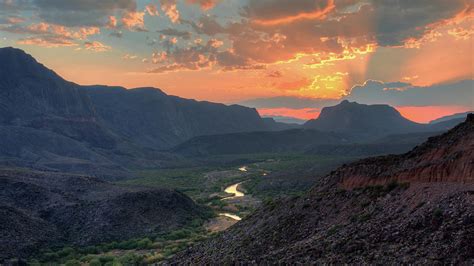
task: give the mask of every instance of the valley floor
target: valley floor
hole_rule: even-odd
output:
[[[50,250],[44,250],[29,262],[36,263],[68,263],[89,263],[94,266],[93,262],[108,263],[119,262],[124,265],[132,263],[155,263],[170,258],[176,253],[183,250],[189,246],[220,233],[226,230],[242,218],[247,216],[264,203],[270,202],[277,198],[292,195],[300,195],[313,185],[317,177],[323,175],[336,166],[356,158],[295,155],[290,154],[282,155],[269,154],[259,156],[246,164],[237,164],[229,166],[164,169],[149,170],[136,172],[139,178],[118,182],[123,186],[139,186],[175,189],[188,195],[198,203],[209,207],[214,211],[214,216],[208,220],[194,220],[189,227],[180,229],[163,235],[151,235],[145,238],[131,240],[120,242],[105,243],[97,246],[76,248],[72,247],[60,247]]]

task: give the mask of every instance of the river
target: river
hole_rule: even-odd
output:
[[[227,187],[226,187],[224,191],[229,194],[233,194],[234,195],[221,199],[222,200],[234,199],[235,198],[244,197],[245,195],[244,193],[238,190],[238,186],[243,183],[242,182],[238,182],[240,183],[233,184]],[[220,216],[225,216],[235,220],[240,221],[242,218],[237,215],[230,213],[219,213]],[[242,172],[247,172],[247,167],[243,166],[238,169]]]

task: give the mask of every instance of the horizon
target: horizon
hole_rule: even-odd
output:
[[[119,86],[127,88],[146,87],[158,88],[171,95],[198,100],[241,105],[256,108],[261,116],[286,117],[308,120],[317,117],[323,106],[331,106],[345,99],[366,104],[387,104],[394,107],[405,117],[416,122],[425,123],[443,116],[474,110],[474,98],[472,91],[474,68],[472,57],[472,4],[462,0],[451,1],[401,2],[396,5],[366,1],[302,1],[290,4],[285,0],[263,1],[250,0],[244,1],[227,0],[217,1],[144,0],[108,1],[101,4],[82,1],[58,4],[54,1],[22,1],[0,0],[0,47],[9,46],[22,49],[67,80],[83,85],[98,85]]]

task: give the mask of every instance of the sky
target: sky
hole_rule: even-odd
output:
[[[342,98],[368,104],[383,103],[396,107],[405,117],[420,122],[426,122],[441,116],[474,109],[474,52],[473,35],[474,7],[472,1],[462,0],[192,0],[0,0],[0,47],[10,46],[21,48],[68,80],[85,85],[94,84],[115,85],[127,87],[157,87],[171,95],[230,104],[237,103],[257,108],[261,115],[291,117],[309,119],[317,117],[322,107],[337,104]]]

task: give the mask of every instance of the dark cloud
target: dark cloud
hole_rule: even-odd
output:
[[[379,81],[369,81],[364,84],[353,87],[346,99],[363,103],[383,103],[395,106],[419,106],[442,105],[452,105],[469,107],[474,108],[474,80],[468,80],[447,84],[441,84],[425,87],[419,87],[409,86],[405,83],[384,83]],[[399,88],[399,84],[406,85]]]
[[[162,30],[158,30],[157,32],[167,36],[172,36],[181,38],[185,40],[189,40],[191,37],[192,36],[190,32],[186,31],[181,31],[174,28],[169,28]]]
[[[372,14],[375,27],[375,32],[379,45],[384,46],[391,46],[402,45],[405,40],[411,38],[419,39],[430,29],[426,26],[454,17],[467,7],[467,2],[463,0],[418,0],[414,1],[404,0],[383,0],[385,1],[374,0],[372,3],[373,10]]]
[[[136,11],[137,6],[135,0],[77,0],[73,1],[57,0],[36,0],[26,1],[18,0],[18,2],[23,4],[15,4],[17,10],[20,9],[33,9],[41,19],[45,22],[71,27],[88,26],[103,26],[107,24],[109,17],[117,12],[122,13]],[[7,0],[1,0],[0,5],[0,11],[9,1]],[[17,0],[11,2],[17,2]]]
[[[266,74],[267,77],[272,78],[279,78],[283,77],[283,73],[281,71],[275,70],[276,71],[271,71]]]

